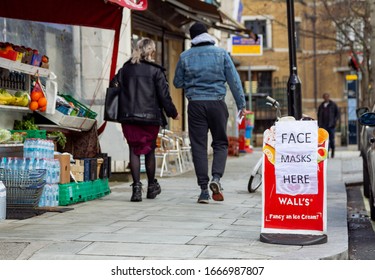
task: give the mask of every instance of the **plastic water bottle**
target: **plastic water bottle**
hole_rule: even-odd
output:
[[[52,193],[52,205],[50,206],[58,206],[59,198],[58,200],[59,194],[59,189],[58,184],[53,184],[51,185]]]
[[[50,184],[45,184],[44,188],[45,194],[45,206],[51,206],[51,189]]]
[[[6,157],[2,157],[0,161],[0,169],[7,169],[8,165],[8,159]]]
[[[0,181],[0,220],[4,220],[6,217],[6,188],[2,181]]]
[[[7,169],[14,170],[15,170],[15,159],[13,157],[9,157],[8,160],[8,165]]]
[[[45,186],[44,186],[41,197],[40,198],[38,205],[39,207],[43,207],[45,206],[46,194],[46,190]]]

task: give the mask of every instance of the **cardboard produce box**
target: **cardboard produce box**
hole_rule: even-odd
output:
[[[74,177],[75,181],[81,182],[84,181],[84,161],[76,159],[75,162],[75,164],[71,164],[71,167],[70,165],[72,176]]]
[[[60,179],[59,183],[62,184],[70,183],[70,155],[68,154],[61,154],[59,155],[54,155],[54,158],[59,160],[60,166]]]
[[[97,179],[97,158],[84,158],[82,159],[75,159],[75,164],[71,165],[72,173],[76,181],[92,181]]]

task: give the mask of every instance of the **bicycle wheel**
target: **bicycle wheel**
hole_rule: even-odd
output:
[[[250,176],[248,184],[248,190],[250,193],[254,193],[262,184],[262,165],[260,165],[256,172]]]

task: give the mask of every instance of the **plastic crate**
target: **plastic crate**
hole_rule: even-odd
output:
[[[97,198],[102,197],[106,195],[110,194],[111,191],[110,190],[109,186],[108,179],[98,179],[94,181],[93,182],[93,188],[95,195]]]
[[[47,135],[46,130],[11,130],[9,131],[13,134],[17,132],[26,132],[26,136],[25,139],[30,138],[34,138],[45,139],[47,138],[46,133]]]
[[[78,182],[74,182],[66,184],[59,184],[59,206],[65,206],[77,203],[96,199],[104,196],[109,194],[110,190],[108,182],[108,179],[99,179],[92,181]]]
[[[60,206],[64,206],[81,202],[94,199],[96,198],[91,194],[92,185],[92,181],[87,181],[89,182],[81,182],[75,183],[75,182],[64,184],[59,184],[59,204]]]
[[[79,109],[78,115],[76,116],[82,117],[86,117],[91,119],[95,119],[97,117],[97,113],[91,110],[85,105],[81,103],[72,97],[73,96],[61,94],[60,96],[64,98],[66,101],[71,102],[72,102],[75,107]]]

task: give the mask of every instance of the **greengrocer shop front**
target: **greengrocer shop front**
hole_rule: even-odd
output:
[[[10,139],[6,142],[0,143],[0,180],[7,186],[7,205],[19,209],[73,204],[79,202],[98,198],[109,193],[108,178],[110,174],[110,158],[100,146],[98,133],[97,112],[101,112],[106,87],[109,79],[115,73],[124,7],[102,0],[68,0],[59,2],[44,0],[25,1],[17,0],[3,0],[0,12],[0,25],[2,30],[0,64],[0,86],[14,100],[17,90],[27,94],[30,103],[25,106],[3,101],[0,105],[0,129],[15,131],[15,123],[22,124],[22,140],[14,141]],[[34,81],[40,82],[43,94],[47,99],[47,106],[43,110],[32,108]],[[62,134],[66,136],[66,143],[62,144],[55,140]],[[36,127],[26,127],[31,121]],[[43,56],[47,57],[43,65],[41,60]],[[19,186],[23,186],[26,191],[20,191]],[[46,173],[39,173],[42,168]],[[31,58],[26,60],[26,54]]]

